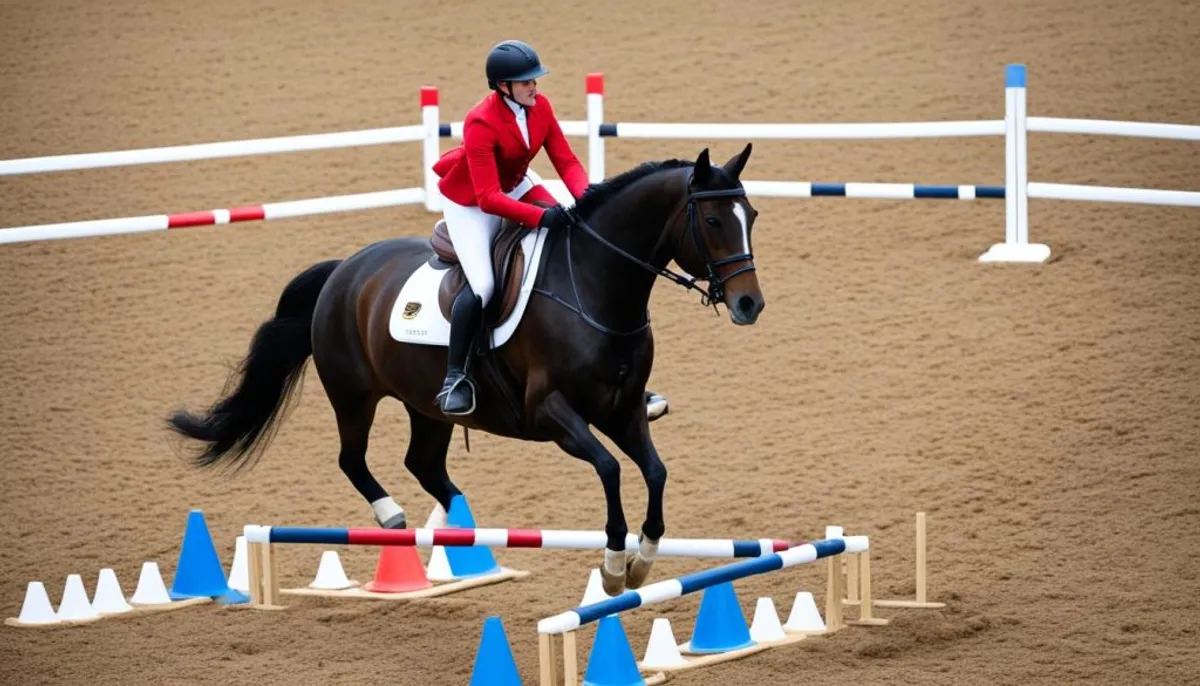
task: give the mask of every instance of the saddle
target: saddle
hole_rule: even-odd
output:
[[[518,300],[521,285],[525,272],[526,257],[521,242],[531,229],[519,223],[505,218],[492,243],[492,266],[496,287],[494,295],[485,308],[483,318],[485,327],[494,327],[504,322],[512,313]],[[459,262],[444,219],[439,219],[435,225],[430,241],[435,254],[430,265],[440,269],[447,268],[451,271],[443,278],[438,295],[440,310],[448,321],[451,317],[451,309],[456,296],[467,284],[466,275]],[[535,202],[540,207],[549,207],[549,203]]]

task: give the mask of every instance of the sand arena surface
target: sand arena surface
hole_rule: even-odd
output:
[[[816,537],[829,522],[872,537],[877,598],[912,594],[912,512],[929,512],[930,593],[945,611],[880,611],[891,627],[851,630],[680,677],[678,684],[1183,684],[1199,680],[1200,429],[1200,216],[1195,209],[1032,201],[1031,237],[1054,248],[1051,265],[983,267],[972,260],[1004,234],[1002,201],[759,200],[754,252],[768,305],[756,328],[737,328],[664,282],[652,299],[658,355],[651,386],[669,396],[674,412],[652,428],[670,471],[666,500],[668,536]],[[554,72],[542,84],[564,119],[583,119],[585,72],[606,73],[608,121],[904,121],[1003,118],[1003,64],[1028,63],[1030,114],[1200,124],[1200,6],[1184,2],[859,2],[835,9],[812,1],[528,3],[520,10],[484,2],[204,2],[50,1],[0,3],[0,159],[418,124],[418,87],[440,86],[444,120],[458,119],[484,92],[481,63],[488,45],[514,35],[535,43]],[[158,559],[170,583],[188,508],[203,508],[225,562],[244,523],[371,526],[369,509],[338,470],[334,417],[312,372],[296,409],[255,471],[234,479],[185,469],[161,427],[170,408],[208,404],[288,280],[305,266],[395,234],[426,234],[435,217],[414,206],[213,228],[0,246],[0,444],[4,457],[0,607],[16,617],[28,580],[44,580],[56,603],[66,576],[113,566],[130,594],[143,560]],[[210,606],[65,630],[3,631],[0,682],[17,683],[465,684],[485,615],[501,613],[527,684],[536,678],[536,620],[575,605],[599,552],[498,551],[501,563],[534,572],[528,579],[433,601],[409,604],[291,599],[286,613],[231,612]],[[39,175],[0,179],[0,226],[153,214],[418,186],[420,146],[409,145]],[[469,456],[455,438],[450,469],[484,526],[600,528],[604,501],[593,470],[553,448],[474,434]],[[745,175],[754,179],[1002,184],[1004,160],[1001,138],[897,141],[758,143]],[[1197,145],[1182,142],[1032,134],[1031,180],[1197,190]],[[399,404],[382,403],[368,458],[382,481],[417,519],[433,504],[401,465],[409,430]],[[652,158],[695,155],[707,143],[720,161],[742,149],[743,141],[608,141],[610,174]],[[822,570],[815,565],[738,584],[748,618],[756,596],[770,593],[784,610],[800,588],[824,594]],[[320,550],[282,548],[284,585],[308,583]],[[632,530],[640,525],[645,490],[627,461],[623,487]],[[661,605],[685,641],[699,596]],[[346,549],[342,560],[359,580],[371,576],[377,550]],[[624,622],[640,656],[655,612],[644,610]],[[701,568],[709,561],[661,560],[655,579]]]

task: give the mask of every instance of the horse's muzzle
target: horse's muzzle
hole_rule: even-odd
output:
[[[761,296],[752,296],[748,294],[744,294],[731,298],[732,302],[727,304],[731,319],[736,325],[751,325],[755,323],[759,315],[766,305]]]

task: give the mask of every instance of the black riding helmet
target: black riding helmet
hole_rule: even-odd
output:
[[[518,40],[505,40],[494,46],[489,52],[486,62],[486,72],[489,88],[497,89],[501,81],[522,81],[535,79],[550,73],[542,65],[536,52],[527,44]]]

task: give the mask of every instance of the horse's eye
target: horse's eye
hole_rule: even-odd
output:
[[[713,216],[707,216],[706,219],[707,224],[710,226],[716,227],[720,225],[719,220]]]

